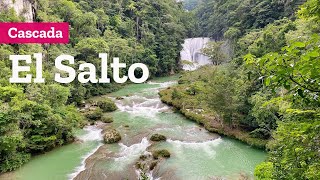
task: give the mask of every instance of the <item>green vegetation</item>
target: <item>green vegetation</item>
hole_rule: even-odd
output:
[[[202,53],[209,57],[214,65],[219,65],[227,61],[228,58],[226,53],[224,52],[223,51],[222,47],[225,42],[221,41],[214,41],[212,42],[208,42],[205,48],[202,49]]]
[[[184,73],[179,81],[179,85],[161,91],[160,96],[162,101],[175,107],[183,114],[190,119],[204,126],[208,131],[225,135],[235,138],[257,147],[264,148],[267,142],[268,137],[261,139],[251,135],[249,129],[255,130],[254,129],[259,127],[256,122],[249,122],[249,119],[253,117],[245,113],[249,107],[247,100],[247,94],[249,94],[250,88],[249,84],[242,78],[247,77],[238,73],[235,68],[229,65],[225,65],[221,66],[205,66],[193,72]]]
[[[90,111],[86,113],[86,118],[90,119],[88,120],[98,121],[96,120],[101,120],[101,119],[103,116],[103,112],[99,107],[97,108],[93,109],[95,110],[90,110]]]
[[[263,28],[267,25],[272,23],[277,20],[287,17],[293,20],[295,12],[298,8],[305,0],[285,0],[281,1],[269,0],[261,0],[257,1],[245,0],[201,0],[201,2],[196,9],[195,13],[199,21],[198,26],[198,33],[203,36],[208,36],[213,38],[217,40],[224,38],[224,37],[232,40],[240,37],[249,31],[254,29]]]
[[[103,115],[101,119],[102,122],[105,123],[112,123],[113,121],[113,117],[109,115]]]
[[[108,144],[116,143],[120,141],[122,139],[120,133],[116,130],[112,128],[108,127],[107,127],[103,130],[103,134],[104,142]]]
[[[215,66],[201,68],[196,71],[183,73],[178,85],[159,92],[163,102],[174,106],[184,115],[202,125],[209,131],[236,138],[253,146],[267,149],[270,157],[256,168],[255,175],[258,179],[318,179],[320,175],[320,128],[320,62],[320,0],[261,0],[257,1],[247,0],[186,0],[183,4],[172,0],[125,0],[121,1],[87,0],[38,0],[33,3],[35,10],[35,22],[57,21],[70,23],[70,43],[66,45],[0,45],[0,173],[15,170],[28,161],[32,155],[46,152],[56,147],[72,142],[74,138],[73,131],[83,125],[84,118],[77,110],[77,106],[83,105],[87,99],[115,91],[122,87],[112,82],[108,84],[82,84],[76,81],[67,85],[54,84],[52,75],[56,70],[53,65],[54,58],[61,54],[69,54],[75,56],[75,69],[84,61],[93,63],[99,70],[101,65],[97,54],[104,52],[109,54],[109,59],[116,57],[128,65],[139,62],[147,65],[152,76],[162,76],[172,74],[181,70],[178,56],[184,37],[207,36],[216,40],[203,49],[203,53],[210,57]],[[11,65],[8,57],[12,54],[32,54],[36,52],[43,52],[44,77],[48,80],[45,84],[9,84]],[[107,123],[112,122],[112,117],[103,113],[115,111],[117,108],[111,100],[103,98],[94,102],[84,116],[93,122],[99,120]],[[0,12],[0,22],[15,21],[24,21],[10,8],[2,8]],[[121,140],[121,134],[114,129],[104,129],[104,139],[106,143],[114,143]],[[152,151],[153,159],[170,158],[170,152],[166,150]],[[222,50],[225,42],[232,50],[232,54],[227,54]],[[151,140],[166,140],[162,135],[152,135]],[[31,73],[35,75],[35,64],[31,64]],[[120,75],[127,74],[128,69],[123,69]],[[183,11],[183,5],[191,12]],[[135,74],[141,76],[139,69]]]
[[[205,0],[194,10],[199,19],[200,35],[206,35],[215,39],[232,42],[234,50],[233,59],[230,63],[211,67],[204,67],[196,71],[183,74],[179,81],[179,85],[163,90],[160,94],[163,101],[174,106],[179,109],[181,113],[203,125],[210,131],[231,136],[249,143],[255,145],[268,141],[266,148],[269,152],[269,159],[256,168],[255,175],[258,179],[318,179],[320,170],[319,142],[320,88],[319,78],[320,66],[319,60],[320,54],[320,39],[319,34],[320,4],[318,0],[298,1],[221,1]],[[219,60],[222,55],[218,55],[219,46],[215,44],[208,46],[205,50],[206,54]],[[253,138],[256,143],[250,143]],[[302,5],[299,11],[298,5]]]
[[[103,98],[102,100],[97,101],[97,106],[103,110],[103,112],[112,112],[116,110],[117,110],[117,106],[116,105],[111,99],[107,98]]]
[[[84,124],[82,115],[77,111],[76,106],[84,105],[84,101],[94,96],[102,95],[117,90],[122,86],[115,84],[112,79],[110,84],[82,84],[76,81],[67,85],[59,85],[54,83],[52,75],[57,71],[54,67],[54,58],[62,54],[69,54],[75,57],[75,70],[84,61],[92,63],[100,70],[101,64],[97,53],[108,53],[110,60],[114,57],[119,57],[121,62],[130,65],[137,62],[144,63],[148,66],[152,76],[164,76],[175,72],[179,70],[177,54],[178,55],[181,48],[181,44],[188,31],[188,13],[183,10],[182,4],[171,0],[139,1],[126,0],[122,1],[113,0],[109,1],[99,0],[92,1],[86,0],[58,0],[54,1],[44,0],[31,1],[35,12],[35,22],[68,22],[70,26],[70,43],[66,45],[52,45],[47,44],[41,45],[0,45],[0,156],[0,173],[15,170],[30,159],[31,155],[45,152],[62,145],[73,141],[73,130],[80,127]],[[9,55],[16,54],[20,55],[37,53],[43,52],[43,64],[44,70],[43,74],[46,79],[46,84],[9,84],[11,62],[9,60]],[[103,99],[97,103],[99,107],[85,115],[92,120],[101,120],[105,122],[111,122],[111,118],[103,116],[103,112],[115,111],[116,107],[109,99]],[[0,22],[19,22],[25,19],[17,15],[13,9],[8,7],[0,7]],[[35,64],[31,64],[31,73],[35,75]],[[141,71],[136,71],[136,76],[140,77]],[[122,74],[126,74],[128,69],[123,69]]]
[[[69,88],[54,84],[48,85],[31,85],[25,86],[9,85],[0,87],[0,100],[1,104],[0,109],[0,122],[1,126],[0,131],[0,172],[10,171],[16,169],[29,160],[31,154],[36,154],[45,152],[54,148],[73,141],[73,128],[79,127],[83,119],[73,105],[68,105],[67,102],[70,92]]]

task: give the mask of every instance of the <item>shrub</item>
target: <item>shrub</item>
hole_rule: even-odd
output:
[[[273,164],[270,162],[264,162],[257,166],[254,173],[255,177],[259,178],[257,179],[266,180],[271,179],[273,178],[272,174],[273,170]]]
[[[108,115],[103,115],[101,119],[102,122],[107,123],[112,123],[113,121],[113,117]]]
[[[102,109],[104,113],[105,112],[112,112],[116,110],[117,110],[117,106],[116,105],[111,99],[107,98],[106,98],[102,100],[99,100],[97,103],[98,107]]]
[[[271,132],[263,128],[259,128],[255,130],[250,133],[251,136],[255,138],[265,139],[269,139],[271,135],[270,133]]]

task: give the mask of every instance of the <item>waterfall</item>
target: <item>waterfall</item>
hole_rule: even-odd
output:
[[[4,7],[5,9],[9,8],[13,8],[17,14],[24,17],[26,22],[32,22],[33,20],[33,14],[32,5],[31,1],[27,0],[1,0],[0,3],[0,12]]]
[[[210,40],[210,38],[207,38],[202,37],[198,38],[195,38],[185,39],[185,41],[183,45],[183,50],[180,52],[181,60],[183,63],[183,69],[186,70],[194,70],[201,66],[205,65],[210,64],[212,63],[210,59],[208,57],[201,53],[201,49],[203,49]]]

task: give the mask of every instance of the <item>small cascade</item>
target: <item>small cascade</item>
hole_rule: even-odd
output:
[[[86,132],[87,133],[78,137],[79,139],[85,142],[88,141],[102,141],[103,139],[102,134],[101,136],[102,129],[98,128],[94,126],[88,126],[83,129],[86,131]]]
[[[170,81],[161,83],[149,81],[148,84],[154,85],[158,85],[162,88],[166,88],[174,85],[178,83],[175,81]],[[159,89],[160,88],[156,88],[157,92]]]
[[[183,50],[180,52],[181,60],[182,62],[183,60],[183,69],[191,71],[196,69],[204,65],[210,64],[212,63],[209,57],[201,53],[201,49],[205,48],[207,43],[211,41],[210,38],[207,38],[201,37],[199,38],[195,38],[185,39],[183,46]]]
[[[122,102],[117,102],[118,109],[124,112],[127,112],[133,115],[140,115],[150,117],[155,117],[157,113],[162,112],[164,112],[170,109],[169,107],[162,103],[160,99],[159,98],[147,97],[143,97],[135,95],[134,96],[128,97],[121,101]]]
[[[146,137],[142,139],[141,143],[134,144],[130,146],[127,146],[122,143],[119,144],[121,147],[120,151],[118,155],[120,157],[115,158],[114,160],[117,162],[121,162],[125,164],[128,164],[128,162],[133,161],[142,154],[143,154],[150,145],[150,143]]]
[[[86,160],[88,158],[98,150],[103,144],[101,141],[103,140],[103,137],[101,133],[102,131],[102,129],[98,128],[95,126],[88,126],[83,129],[87,132],[85,134],[78,137],[79,140],[83,141],[83,143],[97,143],[97,144],[96,148],[95,148],[88,153],[82,157],[82,161],[80,166],[76,167],[73,173],[68,176],[69,179],[71,180],[75,178],[79,173],[85,170]]]
[[[217,146],[224,141],[220,138],[216,139],[202,142],[187,142],[183,141],[175,140],[168,139],[167,142],[173,145],[177,149],[177,153],[184,151],[182,150],[184,149],[188,150],[189,149],[197,149],[202,151],[206,153],[208,156],[213,157],[214,157],[216,153],[215,148]]]

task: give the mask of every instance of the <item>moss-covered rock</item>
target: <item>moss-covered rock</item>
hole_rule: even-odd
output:
[[[102,122],[105,123],[112,123],[113,121],[113,117],[109,115],[103,115],[101,119]]]
[[[116,100],[123,100],[125,98],[121,97],[116,97]]]
[[[105,143],[110,144],[119,142],[121,140],[121,136],[119,132],[115,129],[111,128],[108,128],[103,131],[104,135],[103,134],[104,141]]]
[[[97,106],[103,110],[103,112],[112,112],[116,110],[117,110],[117,106],[116,105],[111,99],[107,98],[104,98],[97,101]]]
[[[165,149],[161,149],[163,150],[156,150],[152,152],[152,155],[154,159],[158,159],[162,157],[163,158],[170,158],[171,155],[169,151]]]
[[[154,170],[155,166],[156,167],[158,163],[158,161],[152,161],[149,167],[149,168],[150,171]]]
[[[101,119],[103,115],[103,111],[99,108],[95,108],[97,109],[91,110],[90,111],[86,113],[86,117],[91,120],[95,120],[93,121],[99,120]]]
[[[150,139],[152,141],[166,141],[167,138],[163,135],[159,134],[153,134]]]

